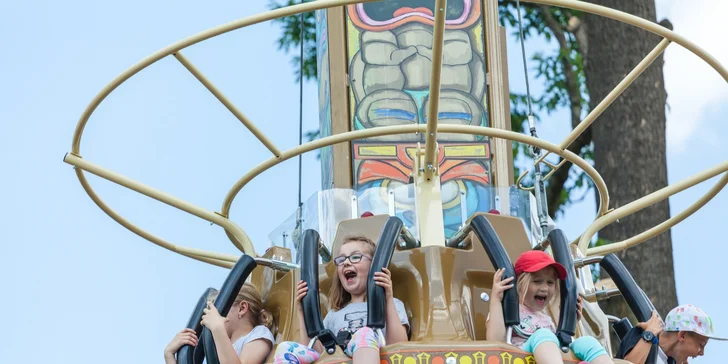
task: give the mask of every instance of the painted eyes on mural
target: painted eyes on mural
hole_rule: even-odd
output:
[[[408,188],[412,188],[412,186],[398,181],[390,180],[386,189],[394,191],[394,198],[396,203],[406,205],[414,205],[415,202],[414,195],[409,192]],[[442,202],[446,203],[458,200],[461,187],[457,181],[451,180],[442,184],[441,191]]]
[[[452,180],[446,182],[442,184],[441,189],[441,194],[442,202],[445,203],[450,202],[454,200],[459,197],[460,189],[459,185],[456,181]]]
[[[410,193],[410,189],[414,188],[413,185],[409,185],[398,181],[391,180],[388,185],[388,189],[394,190],[394,198],[396,203],[406,205],[414,205],[415,201],[413,193]]]

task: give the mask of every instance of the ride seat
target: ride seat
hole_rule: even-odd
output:
[[[466,249],[454,249],[441,246],[429,246],[404,250],[396,249],[390,265],[392,271],[395,297],[404,303],[410,323],[411,341],[432,340],[485,340],[485,322],[489,306],[480,299],[481,293],[490,294],[494,269],[476,236],[471,233],[466,239]],[[484,214],[501,237],[508,253],[514,259],[527,250],[532,248],[522,223],[519,219],[502,215]],[[331,248],[332,257],[336,255],[345,238],[354,235],[362,235],[376,242],[388,216],[384,215],[341,221]],[[330,262],[319,267],[321,295],[327,295],[337,267]],[[327,312],[322,309],[322,317]]]
[[[435,342],[444,340],[453,345],[462,346],[473,345],[473,340],[481,341],[476,345],[486,347],[503,347],[503,343],[485,342],[485,319],[488,313],[489,304],[479,299],[482,292],[489,294],[494,270],[476,235],[472,233],[466,238],[466,249],[454,249],[441,246],[432,246],[395,251],[390,266],[393,276],[395,297],[403,301],[410,321],[411,342],[388,346],[385,350],[395,350],[401,346],[415,345],[419,341]],[[303,328],[298,326],[298,321],[295,316],[295,286],[300,277],[298,271],[284,273],[265,267],[258,267],[250,277],[261,293],[265,309],[271,312],[277,325],[274,334],[277,343],[283,340],[296,339]],[[512,261],[531,247],[520,219],[500,215],[484,214],[501,238]],[[347,235],[363,235],[376,242],[388,216],[379,215],[370,217],[344,221],[340,223],[331,251],[333,257]],[[320,265],[319,272],[321,313],[324,318],[328,311],[328,293],[336,268],[333,262]],[[273,246],[263,257],[291,260],[290,250]],[[322,362],[348,360],[338,349],[336,354],[327,357]],[[569,352],[563,356],[568,361],[576,360]],[[614,363],[629,363],[615,359]],[[442,282],[452,282],[448,286]]]

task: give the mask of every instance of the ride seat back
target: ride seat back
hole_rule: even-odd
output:
[[[295,314],[295,287],[300,277],[299,271],[281,272],[268,267],[258,266],[251,274],[250,281],[258,290],[262,299],[263,308],[271,313],[273,317],[274,327],[272,331],[275,341],[269,360],[271,359],[277,344],[283,341],[292,339],[296,341],[301,330],[306,330],[299,326],[298,320]],[[279,247],[271,247],[264,253],[263,258],[280,260],[290,262],[292,257],[290,249]]]
[[[488,314],[489,303],[480,300],[480,294],[486,292],[489,296],[494,270],[476,235],[472,233],[466,238],[466,249],[455,249],[437,246],[395,251],[390,267],[393,274],[395,296],[404,302],[408,315],[412,341],[429,341],[438,340],[459,341],[466,344],[469,340],[486,340],[485,321]],[[251,276],[251,281],[260,291],[265,309],[271,312],[277,325],[274,334],[277,342],[297,339],[303,327],[299,327],[295,314],[295,286],[300,277],[298,270],[286,273],[259,266]],[[516,218],[500,215],[484,214],[497,232],[513,262],[522,253],[532,248],[521,221]],[[340,224],[332,248],[333,257],[347,235],[364,235],[376,242],[388,216],[382,215],[345,221]],[[328,308],[328,294],[336,269],[333,261],[319,266],[320,298],[322,318],[326,316]],[[291,261],[290,250],[273,246],[263,257]],[[572,360],[572,354],[568,353],[563,356]]]
[[[441,246],[433,246],[395,251],[390,267],[396,297],[404,303],[410,323],[411,340],[485,340],[485,322],[488,312],[488,303],[481,300],[481,293],[490,293],[494,270],[482,246],[473,233],[466,238],[469,243],[465,249],[454,249]],[[484,214],[501,238],[511,259],[515,259],[525,251],[532,248],[522,223],[519,219],[502,215]],[[340,222],[331,250],[333,258],[347,236],[362,235],[376,242],[387,219],[388,215],[378,215],[370,217],[348,220]],[[327,296],[336,271],[335,265],[331,262],[319,267],[321,296]],[[322,310],[323,317],[327,310]]]

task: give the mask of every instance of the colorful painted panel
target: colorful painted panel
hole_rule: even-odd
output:
[[[351,129],[356,130],[385,126],[427,122],[432,51],[434,0],[396,0],[347,6],[347,25],[351,116]],[[447,5],[441,92],[438,117],[440,124],[489,126],[486,105],[486,89],[483,25],[480,0],[450,0]],[[446,236],[450,236],[461,226],[460,204],[466,202],[469,214],[475,211],[488,211],[493,205],[492,197],[486,188],[491,182],[490,146],[487,139],[470,135],[440,134],[438,140],[440,147],[440,166],[445,218]],[[393,186],[408,182],[412,169],[412,154],[417,142],[424,142],[423,135],[409,134],[378,137],[353,142],[353,165],[355,188],[360,191],[370,187]],[[466,192],[466,201],[461,201],[461,190]]]
[[[327,14],[325,10],[319,10],[315,12],[316,26],[317,58],[317,65],[319,100],[319,109],[320,137],[326,137],[332,134],[330,87],[328,39]],[[333,188],[333,147],[329,146],[321,149],[321,177],[322,189],[326,189]]]
[[[450,143],[440,142],[438,159],[440,167],[443,208],[446,236],[450,236],[458,230],[462,222],[460,206],[465,203],[470,214],[475,211],[488,211],[491,207],[491,191],[486,187],[490,185],[490,153],[489,144],[481,142],[467,143]],[[357,189],[361,191],[374,187],[380,187],[384,189],[395,189],[409,182],[417,147],[416,143],[397,143],[353,142],[355,168],[354,172],[357,179]],[[397,214],[408,226],[416,226],[415,217],[412,213],[414,204],[414,196],[395,194],[395,203]],[[375,194],[367,194],[366,198],[378,200],[371,201],[360,198],[359,203],[363,211],[377,211],[376,206],[384,202]],[[459,191],[466,191],[465,196],[461,195]]]
[[[448,351],[426,350],[396,350],[380,353],[380,364],[537,364],[532,354],[523,351],[491,349],[465,348],[459,348]],[[316,363],[325,364],[342,363],[351,363],[350,357],[348,360],[342,360],[331,357],[327,358],[325,356]],[[564,358],[564,363],[577,363],[578,359]]]

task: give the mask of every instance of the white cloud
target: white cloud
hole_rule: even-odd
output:
[[[667,119],[667,144],[670,151],[679,153],[685,150],[687,145],[694,142],[710,143],[715,141],[710,133],[701,132],[700,128],[707,111],[728,102],[728,84],[715,70],[696,55],[676,44],[672,44],[665,53],[664,73],[669,105]],[[657,0],[658,13],[662,17],[667,17],[673,24],[675,31],[705,50],[720,62],[724,67],[728,67],[728,26],[724,15],[728,13],[728,1],[702,0]]]

